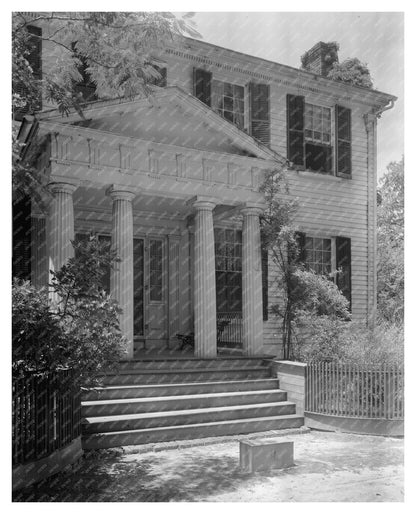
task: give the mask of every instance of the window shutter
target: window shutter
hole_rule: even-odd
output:
[[[30,280],[31,276],[31,201],[29,197],[24,197],[24,198],[14,203],[12,208],[13,218],[13,239],[12,266],[12,276],[24,280]]]
[[[263,311],[263,320],[266,321],[268,320],[268,250],[266,246],[264,246],[264,240],[262,236],[261,241],[261,255],[262,277],[262,289]]]
[[[351,308],[351,239],[343,237],[336,237],[336,269],[342,269],[341,273],[337,275],[336,280],[337,285],[340,290],[348,300],[350,304],[350,310]]]
[[[336,105],[335,108],[336,136],[336,162],[337,176],[348,178],[351,178],[352,171],[351,158],[351,109]]]
[[[270,145],[270,88],[268,84],[261,84],[249,83],[250,109],[250,134],[260,142],[266,145]]]
[[[287,98],[287,157],[289,161],[296,165],[303,166],[305,165],[304,125],[304,120],[305,100],[303,96],[289,95],[288,93]]]
[[[193,73],[194,77],[194,96],[204,103],[210,107],[211,105],[211,91],[212,73],[202,69],[195,68]]]

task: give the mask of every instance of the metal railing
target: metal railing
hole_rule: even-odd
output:
[[[391,419],[404,419],[404,369],[397,366],[387,366],[371,369],[364,369],[355,365],[327,363],[308,364],[306,371],[306,388],[305,411],[340,416]]]
[[[222,312],[217,314],[217,345],[228,347],[242,347],[242,316],[241,312]]]
[[[20,464],[45,457],[68,444],[81,434],[81,400],[80,387],[74,384],[74,374],[72,370],[65,369],[52,372],[34,373],[13,379],[12,388],[12,464]]]

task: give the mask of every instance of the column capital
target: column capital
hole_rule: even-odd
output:
[[[63,193],[70,194],[72,195],[77,188],[78,187],[77,185],[72,183],[56,182],[51,182],[53,183],[49,183],[47,187],[49,191],[55,194],[56,193]]]
[[[217,205],[218,201],[216,198],[207,196],[199,196],[199,195],[193,197],[186,202],[187,205],[191,206],[197,211],[201,211],[203,210],[208,211],[212,211],[215,207]]]
[[[244,215],[244,216],[248,216],[252,215],[255,216],[259,216],[263,213],[267,206],[263,203],[245,202],[247,203],[242,204],[240,208],[240,213]]]
[[[135,198],[136,194],[135,192],[128,188],[120,186],[116,186],[114,185],[109,187],[106,191],[106,195],[111,197],[114,200],[121,200],[130,201],[130,202]]]

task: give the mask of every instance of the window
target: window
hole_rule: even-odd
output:
[[[163,285],[162,277],[163,271],[163,265],[162,240],[150,240],[150,277],[149,281],[150,291],[150,301],[161,302],[163,299],[162,295],[163,291],[162,287]]]
[[[244,87],[230,83],[213,80],[212,83],[212,108],[223,117],[235,124],[238,128],[243,129],[244,127]]]
[[[217,312],[242,312],[242,232],[238,230],[215,228],[215,250],[216,274]]]
[[[342,237],[324,238],[307,236],[302,232],[297,232],[297,238],[299,249],[299,261],[304,263],[306,268],[313,270],[318,274],[329,275],[332,271],[339,270],[339,273],[336,275],[335,282],[342,293],[348,299],[351,311],[352,299],[352,287],[351,283],[352,277],[351,239],[347,237]]]
[[[332,272],[332,267],[331,239],[311,237],[305,236],[305,250],[304,248],[305,263],[306,267],[315,271],[317,274],[328,275]]]
[[[304,127],[305,135],[305,140],[321,144],[330,144],[331,138],[331,112],[329,108],[314,105],[306,103],[305,106],[305,123]]]
[[[257,83],[250,82],[246,87],[217,80],[213,80],[213,75],[210,71],[198,68],[194,68],[193,73],[193,92],[195,97],[212,109],[220,115],[234,124],[241,130],[245,130],[254,138],[264,145],[270,145],[270,88],[269,84]]]
[[[333,111],[328,107],[305,103],[305,97],[288,94],[287,99],[287,156],[290,162],[305,170],[331,174],[335,171],[337,176],[351,179],[351,109],[335,105]],[[332,130],[332,112],[334,112],[335,124],[335,131]]]

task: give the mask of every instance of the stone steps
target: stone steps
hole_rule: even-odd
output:
[[[83,400],[87,401],[117,399],[142,398],[168,396],[189,395],[222,392],[228,392],[249,391],[277,389],[279,386],[278,380],[274,378],[266,378],[262,379],[240,380],[235,381],[230,380],[215,382],[211,381],[207,382],[192,382],[181,384],[176,383],[141,385],[119,385],[103,387],[96,387],[83,391]]]
[[[220,368],[211,368],[207,369],[201,368],[187,368],[186,370],[170,369],[161,369],[122,370],[115,374],[108,373],[102,376],[102,380],[105,385],[126,385],[176,383],[217,381],[250,379],[270,378],[270,371],[264,366],[247,367]]]
[[[261,366],[267,365],[267,361],[271,358],[268,356],[248,358],[249,357],[225,356],[220,358],[208,358],[200,359],[193,357],[186,357],[176,358],[172,357],[160,358],[151,358],[135,359],[127,361],[123,361],[119,363],[118,368],[121,372],[129,372],[133,370],[162,370],[171,371],[173,366],[178,370],[213,369],[217,370],[239,368],[237,369],[255,368]]]
[[[194,395],[187,394],[172,396],[151,397],[145,398],[113,399],[86,401],[82,401],[82,412],[85,417],[96,417],[108,415],[114,416],[117,415],[141,413],[174,411],[188,409],[198,409],[228,406],[269,403],[286,401],[287,397],[287,392],[276,389],[273,390],[247,391],[193,394]]]
[[[271,416],[262,418],[239,419],[184,425],[180,426],[158,427],[147,429],[132,430],[90,434],[83,437],[83,449],[111,448],[119,446],[136,445],[159,442],[202,438],[207,437],[216,437],[221,436],[246,434],[271,430],[279,430],[302,427],[304,423],[303,417],[292,414],[292,415]]]
[[[188,439],[303,427],[303,417],[297,416],[295,403],[287,401],[287,393],[279,389],[278,379],[272,377],[267,358],[256,358],[230,357],[225,359],[168,358],[164,360],[152,358],[121,363],[119,373],[108,373],[102,376],[104,386],[83,391],[82,405],[83,425],[83,446],[88,449]]]
[[[234,419],[240,419],[276,416],[290,414],[295,414],[296,408],[294,403],[285,401],[269,403],[248,405],[235,405],[218,407],[169,411],[133,414],[113,415],[85,418],[83,422],[83,430],[86,434],[90,433],[140,429],[167,426],[185,425],[195,423],[207,423],[211,421],[224,421]]]

